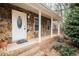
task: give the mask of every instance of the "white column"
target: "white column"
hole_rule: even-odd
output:
[[[41,41],[41,11],[39,11],[39,44]]]
[[[58,24],[58,35],[60,35],[60,21]]]
[[[53,18],[51,18],[51,37],[53,37]]]

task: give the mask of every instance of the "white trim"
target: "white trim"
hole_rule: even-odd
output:
[[[26,38],[28,41],[28,31],[27,33],[28,26],[27,22],[28,18],[27,20],[27,13],[26,15]]]
[[[52,10],[50,10],[45,6],[39,3],[38,4],[32,3],[27,3],[29,4],[25,3],[20,4],[14,3],[11,4],[22,8],[26,10],[28,10],[37,14],[38,14],[38,11],[41,10],[42,12],[42,16],[44,16],[48,18],[52,17],[52,16],[56,19],[60,19],[58,20],[63,19]],[[48,17],[48,15],[49,15],[49,16]]]
[[[59,21],[58,28],[58,35],[60,35],[60,23]]]
[[[51,18],[51,37],[53,37],[53,18]]]
[[[40,18],[35,16],[34,19],[34,26],[33,24],[34,32],[40,32],[38,31],[40,30],[36,31],[35,28],[35,18]]]
[[[39,44],[41,41],[41,11],[39,11]]]

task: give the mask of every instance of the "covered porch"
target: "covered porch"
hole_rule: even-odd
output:
[[[27,22],[26,27],[27,28],[26,31],[27,34],[26,39],[30,39],[29,40],[36,38],[40,38],[38,40],[40,42],[43,40],[41,38],[47,36],[48,36],[52,37],[56,35],[60,35],[61,33],[60,26],[61,20],[62,18],[56,14],[55,15],[54,11],[50,10],[47,6],[44,5],[39,3],[40,4],[36,4],[31,3],[27,4],[11,4],[13,5],[24,9],[30,11],[30,12],[31,13],[27,12],[27,15],[26,19],[27,17],[26,21],[27,19],[26,24]]]
[[[36,4],[28,3],[30,4],[26,3],[28,4],[24,3],[14,3],[10,4],[0,4],[1,10],[3,12],[2,10],[6,11],[4,13],[6,17],[4,19],[9,19],[5,22],[11,23],[7,26],[11,28],[10,29],[6,31],[10,33],[7,33],[8,37],[7,35],[8,39],[9,42],[7,48],[6,46],[7,50],[8,51],[13,51],[21,48],[25,46],[25,47],[33,44],[40,43],[44,40],[47,39],[53,38],[55,36],[59,36],[61,35],[61,31],[60,26],[61,20],[62,18],[56,14],[55,15],[54,11],[52,11],[47,7],[42,4],[38,3],[40,4]],[[16,29],[15,27],[15,23],[13,23],[15,19],[14,20],[14,16],[17,16],[18,12],[20,12],[26,14],[25,20],[27,21],[22,21],[26,23],[25,24],[23,28],[25,30],[22,30],[22,31],[18,33]],[[18,41],[23,39],[24,39],[28,42],[23,42],[19,44],[15,43]],[[23,31],[25,31],[25,33],[26,33],[24,38],[20,38],[20,34],[22,36]],[[15,35],[17,32],[18,34],[19,35]],[[19,39],[17,38],[15,37],[19,37]],[[8,21],[13,21],[11,22]],[[15,12],[17,13],[14,13]],[[8,15],[8,18],[7,17]]]

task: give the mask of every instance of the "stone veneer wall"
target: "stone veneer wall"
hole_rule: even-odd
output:
[[[5,37],[6,36],[6,38],[8,39],[8,38],[11,39],[10,35],[11,35],[11,30],[13,29],[11,28],[11,23],[13,23],[11,22],[11,9],[8,6],[6,7],[6,5],[3,4],[0,4],[0,30],[2,28],[3,31],[3,33],[0,32],[0,39],[2,36]],[[5,36],[3,36],[5,34]],[[2,27],[3,27],[3,28]],[[10,41],[10,40],[9,41]]]
[[[26,14],[31,17],[27,19],[27,30],[28,34],[27,32],[27,38],[30,39],[34,38],[35,33],[34,30],[34,17],[38,17],[36,16],[38,15],[31,13]]]
[[[12,32],[12,9],[13,9],[23,12],[27,14],[27,16],[30,15],[30,18],[27,17],[27,25],[28,23],[27,27],[28,25],[27,30],[28,33],[27,34],[28,39],[31,39],[35,37],[36,34],[37,36],[38,32],[34,32],[34,17],[37,16],[38,16],[38,15],[32,12],[21,8],[16,6],[14,6],[10,4],[4,3],[0,3],[0,24],[2,20],[3,21],[4,21],[8,23],[7,26],[8,26],[7,29],[8,29],[7,32],[8,38],[11,43],[12,38],[11,34],[12,34],[11,30]],[[47,18],[42,16],[42,32],[43,34],[42,35],[44,36],[48,34],[47,25],[46,21],[47,22],[46,20],[49,20]],[[5,33],[6,33],[6,32],[5,31]]]
[[[41,35],[43,36],[50,35],[51,34],[51,30],[48,30],[48,26],[47,21],[52,21],[50,19],[43,17],[42,18],[42,22],[41,20],[42,27],[42,31]]]

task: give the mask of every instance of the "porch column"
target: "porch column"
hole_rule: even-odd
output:
[[[60,21],[58,24],[58,35],[60,35]]]
[[[39,11],[39,44],[41,41],[41,11]]]
[[[53,18],[51,18],[51,39],[53,36]]]

